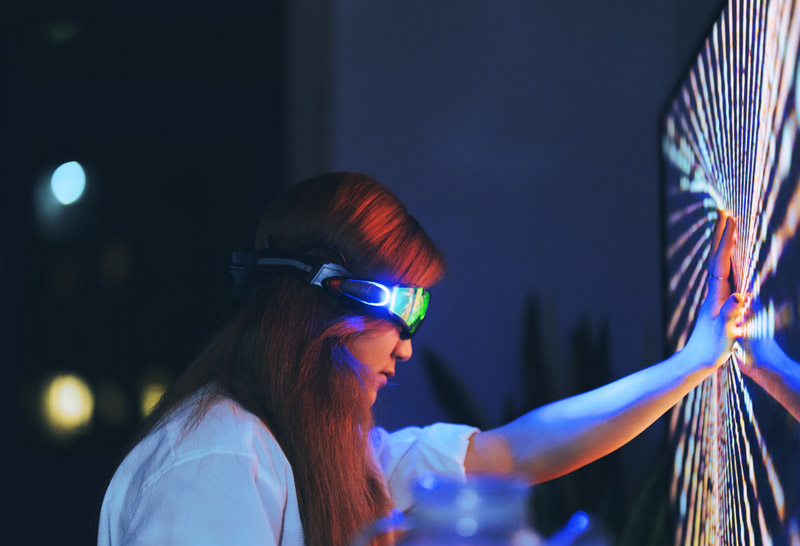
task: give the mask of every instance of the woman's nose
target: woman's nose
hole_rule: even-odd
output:
[[[401,361],[406,361],[410,359],[412,355],[413,351],[412,344],[410,339],[400,339],[397,344],[395,348],[393,356],[396,360]]]

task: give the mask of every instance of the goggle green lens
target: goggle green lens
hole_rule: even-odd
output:
[[[430,295],[424,288],[418,287],[396,286],[391,289],[391,297],[388,308],[391,313],[401,319],[407,326],[409,335],[413,335],[425,317],[428,306]]]
[[[429,293],[424,287],[406,286],[400,286],[388,287],[378,282],[358,279],[335,278],[326,281],[325,286],[351,301],[357,302],[372,309],[378,309],[403,323],[404,328],[403,337],[410,338],[417,330],[425,317],[430,297]]]

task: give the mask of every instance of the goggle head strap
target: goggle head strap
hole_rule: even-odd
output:
[[[302,252],[293,252],[265,250],[258,251],[233,251],[230,271],[234,280],[233,296],[235,300],[240,301],[249,297],[253,291],[268,280],[277,276],[289,275],[299,279],[308,284],[322,287],[322,281],[333,276],[352,276],[344,266],[329,262],[312,261],[310,256]]]
[[[356,278],[342,265],[330,262],[315,261],[306,252],[276,251],[267,249],[253,252],[234,251],[230,268],[234,281],[233,298],[239,302],[250,296],[257,287],[277,276],[286,275],[293,276],[312,286],[319,286],[343,304],[356,307],[397,322],[402,328],[401,337],[407,339],[414,335],[423,321],[430,295],[423,287],[401,286],[388,287],[378,282]]]

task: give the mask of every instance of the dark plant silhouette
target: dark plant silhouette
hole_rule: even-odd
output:
[[[484,430],[491,427],[485,412],[472,394],[457,374],[453,373],[451,370],[435,352],[425,349],[422,356],[425,374],[438,398],[439,402],[454,422],[466,424]]]
[[[669,456],[656,457],[642,483],[631,483],[620,453],[614,453],[568,475],[536,486],[531,497],[530,516],[533,524],[543,535],[550,535],[560,529],[574,512],[582,510],[596,516],[619,546],[668,545],[667,519],[669,511],[668,498]],[[570,335],[569,357],[561,362],[550,362],[546,343],[555,343],[552,339],[544,339],[541,307],[536,298],[530,298],[525,305],[522,351],[519,372],[522,379],[522,401],[517,403],[512,393],[506,396],[503,411],[503,422],[508,422],[532,410],[567,395],[586,391],[614,381],[610,368],[609,327],[605,321],[595,330],[588,319],[581,320]],[[491,423],[477,399],[436,353],[429,350],[422,353],[423,366],[435,394],[444,410],[453,421],[472,425],[484,430],[503,423]],[[556,369],[561,369],[565,385],[559,385]],[[665,436],[661,453],[667,453]]]

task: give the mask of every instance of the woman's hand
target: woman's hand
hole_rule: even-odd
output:
[[[741,350],[734,351],[734,355],[737,364],[743,374],[753,377],[757,375],[763,370],[776,367],[777,362],[785,361],[788,357],[773,337],[755,338],[743,338],[739,341]]]
[[[704,302],[700,309],[694,329],[684,349],[705,365],[715,368],[725,363],[731,354],[735,340],[741,335],[742,325],[742,312],[746,298],[740,293],[730,293],[731,255],[734,243],[736,227],[735,220],[724,211],[720,211],[720,218],[716,226],[708,274],[708,292]]]
[[[796,420],[800,421],[800,364],[788,356],[779,345],[772,335],[750,335],[739,340],[738,350],[734,354],[737,364],[741,371],[757,383],[790,412]],[[760,301],[756,299],[751,303],[747,318],[762,311]]]
[[[739,340],[734,355],[737,365],[745,375],[754,376],[764,369],[774,367],[775,363],[789,359],[771,335],[761,335],[753,333],[747,336],[744,332]],[[764,311],[759,297],[747,299],[747,308],[745,314],[745,322]]]

